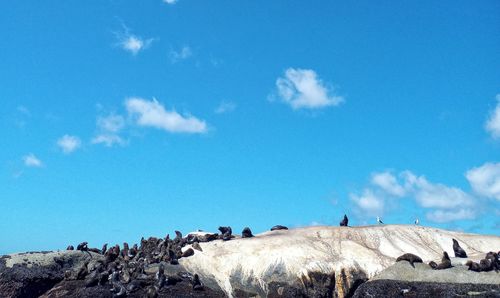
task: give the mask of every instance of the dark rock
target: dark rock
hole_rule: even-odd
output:
[[[33,266],[29,268],[25,266],[17,264],[11,268],[7,268],[4,264],[0,266],[0,297],[36,297],[44,293],[50,289],[64,278],[64,274],[60,266],[56,264],[49,266]]]
[[[359,298],[364,297],[449,297],[468,297],[472,296],[477,297],[500,297],[500,284],[495,285],[491,284],[474,284],[452,283],[430,282],[419,282],[390,280],[376,280],[372,281],[369,281],[361,285],[355,292],[353,297]]]

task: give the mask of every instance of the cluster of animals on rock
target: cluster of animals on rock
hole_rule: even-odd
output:
[[[90,268],[88,260],[75,271],[68,270],[65,274],[65,278],[69,280],[85,280],[85,287],[93,287],[99,285],[108,285],[114,297],[123,297],[145,287],[148,297],[157,297],[164,287],[176,284],[181,281],[190,281],[193,291],[204,291],[204,286],[198,275],[185,272],[179,272],[175,275],[165,275],[165,264],[179,265],[179,259],[189,257],[195,254],[193,249],[203,251],[199,242],[207,242],[219,239],[225,241],[233,240],[232,228],[228,226],[222,226],[218,228],[221,234],[189,234],[184,238],[181,232],[175,231],[176,236],[172,240],[168,234],[165,238],[157,238],[141,239],[140,245],[134,244],[131,248],[125,241],[122,248],[118,245],[108,248],[106,243],[101,249],[89,248],[87,242],[83,242],[78,245],[76,250],[100,254],[104,256],[103,260],[98,260],[96,265]],[[478,263],[469,260],[466,264],[471,271],[479,272],[483,271],[500,270],[500,252],[490,252]],[[429,262],[429,266],[435,270],[441,270],[453,267],[448,252],[443,252],[443,257],[439,264],[433,261]],[[396,262],[408,261],[413,268],[415,263],[424,263],[419,256],[407,253],[397,258]],[[152,264],[158,264],[158,270],[154,278],[154,285],[145,281],[151,278],[146,273],[146,268]],[[467,258],[467,254],[455,238],[453,240],[453,249],[456,257]],[[241,238],[249,238],[254,237],[250,228],[246,227],[242,230]],[[287,226],[277,225],[270,229],[271,231],[282,230],[288,230]],[[348,227],[348,218],[345,214],[339,226]],[[182,252],[182,248],[188,244],[192,246]],[[383,224],[382,220],[377,216],[377,223]],[[71,244],[66,250],[74,250]],[[418,224],[418,218],[415,223]]]
[[[90,268],[90,261],[85,261],[82,266],[73,271],[69,270],[65,272],[65,280],[85,280],[85,287],[90,287],[108,285],[114,297],[123,297],[147,286],[147,297],[157,297],[164,287],[176,284],[184,280],[190,281],[193,291],[204,291],[204,286],[198,274],[192,274],[188,272],[180,272],[175,275],[165,275],[165,264],[178,265],[180,258],[186,258],[194,255],[194,249],[202,251],[199,242],[207,242],[219,239],[227,241],[233,238],[231,226],[217,228],[221,234],[206,234],[202,235],[192,234],[183,237],[181,232],[175,231],[176,236],[172,240],[168,234],[165,238],[157,238],[141,239],[140,245],[135,244],[131,247],[125,242],[121,248],[118,244],[108,249],[105,243],[101,249],[88,247],[88,242],[83,242],[77,245],[76,250],[88,252],[91,257],[90,251],[104,256],[104,260],[98,260],[96,265]],[[159,264],[158,271],[154,278],[154,286],[147,282],[150,278],[145,271],[150,264]],[[250,228],[245,227],[241,234],[242,239],[254,237]],[[277,225],[272,227],[270,231],[283,230],[288,230],[287,226]],[[188,244],[192,246],[183,252],[182,248]],[[75,250],[74,246],[69,245],[66,250]]]
[[[498,252],[488,252],[485,257],[486,258],[481,259],[479,263],[469,260],[466,262],[466,266],[468,266],[468,270],[478,272],[485,272],[494,270],[496,271],[500,270],[500,251]],[[452,267],[451,260],[447,252],[445,251],[439,264],[431,260],[428,265],[435,270],[440,270],[450,268]],[[395,262],[404,261],[402,260],[408,261],[413,268],[415,263],[423,263],[422,259],[416,255],[410,253],[406,253],[397,258]],[[461,258],[467,258],[467,254],[463,248],[461,247],[456,239],[452,239],[453,243],[453,249],[456,257]],[[348,226],[348,217],[344,214],[343,218],[338,225],[342,226]],[[377,215],[377,224],[383,224],[381,218]],[[419,222],[418,218],[414,221],[417,226]]]
[[[486,258],[481,259],[479,263],[477,263],[471,260],[468,260],[465,265],[468,266],[468,270],[478,272],[486,272],[494,270],[498,272],[500,269],[500,251],[498,252],[488,252],[485,257]],[[447,252],[445,251],[439,264],[431,260],[428,264],[432,269],[436,270],[440,270],[447,269],[453,267],[449,256]],[[396,262],[403,261],[408,261],[413,268],[415,263],[423,263],[422,259],[418,256],[410,253],[407,253],[400,256],[396,259]],[[456,239],[452,239],[453,243],[453,248],[455,257],[460,258],[467,258],[467,254],[463,248],[461,247]]]

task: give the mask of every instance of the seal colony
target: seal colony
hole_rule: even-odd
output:
[[[206,291],[201,277],[196,273],[184,272],[168,275],[164,272],[166,267],[179,265],[179,259],[193,256],[196,251],[203,251],[199,243],[217,240],[228,241],[235,238],[231,226],[219,226],[220,234],[203,233],[202,231],[191,233],[184,237],[180,231],[175,231],[175,238],[171,239],[169,233],[163,238],[151,237],[147,239],[142,238],[139,244],[135,244],[131,247],[126,241],[121,247],[117,244],[109,248],[107,243],[103,244],[102,248],[89,248],[87,240],[76,245],[76,250],[88,253],[91,259],[93,253],[104,256],[103,260],[98,260],[95,266],[89,266],[89,261],[84,262],[81,266],[73,270],[65,270],[64,279],[68,281],[75,280],[83,281],[86,288],[101,286],[107,286],[113,297],[124,297],[132,295],[142,289],[147,293],[147,297],[156,297],[164,292],[167,288],[183,281],[187,281],[192,285],[192,290],[197,292]],[[147,273],[147,267],[158,264],[158,270],[152,282]],[[250,238],[254,237],[250,228],[245,226],[241,234],[241,238]],[[272,227],[270,231],[289,230],[285,226],[277,225]],[[66,250],[75,250],[74,245],[68,245]],[[188,245],[192,246],[184,249]]]
[[[27,272],[34,261],[39,266],[55,266],[47,271],[58,278],[55,282],[32,296],[46,295],[42,298],[61,297],[155,297],[184,297],[199,296],[220,297],[225,296],[246,297],[255,294],[262,297],[279,295],[283,297],[293,296],[292,291],[306,297],[316,297],[333,292],[340,297],[355,290],[351,285],[363,283],[389,268],[388,272],[408,272],[410,276],[417,276],[426,271],[435,277],[450,281],[460,271],[479,282],[484,279],[487,284],[500,277],[494,270],[498,265],[498,253],[485,253],[500,246],[500,237],[472,235],[412,225],[405,226],[391,225],[375,225],[364,227],[349,227],[317,226],[269,231],[254,235],[248,226],[240,234],[233,234],[234,228],[224,226],[216,233],[197,231],[184,235],[179,230],[164,237],[142,238],[137,244],[129,243],[96,246],[85,242],[71,244],[68,251],[28,254],[14,254],[11,259],[3,259],[6,266],[16,272]],[[452,239],[456,240],[471,259],[469,265],[471,272],[467,272],[468,267],[463,265],[468,259],[453,258]],[[9,273],[0,268],[0,297],[20,297],[4,291]],[[34,268],[35,280],[46,279],[50,276]],[[276,260],[280,260],[287,270],[276,268]],[[312,259],[318,268],[307,268]],[[432,260],[435,264],[435,271],[426,263]],[[330,283],[334,273],[336,277],[335,286]],[[482,270],[487,272],[477,275],[477,280],[472,277]],[[10,288],[14,286],[15,279],[11,279]],[[352,266],[353,260],[358,260],[358,265]],[[322,249],[329,244],[328,252]],[[394,261],[401,263],[393,267]],[[296,275],[303,268],[307,269]]]
[[[500,250],[498,253],[494,252],[488,252],[485,257],[486,258],[481,259],[479,263],[469,260],[464,264],[468,266],[468,270],[476,272],[486,272],[494,270],[498,272],[500,271]],[[444,251],[441,261],[439,264],[434,261],[430,261],[428,264],[432,269],[437,270],[441,270],[448,269],[453,267],[448,253]],[[411,253],[407,253],[400,256],[396,259],[396,262],[404,261],[408,261],[413,268],[415,268],[414,263],[421,263],[423,262],[421,258]],[[467,258],[467,255],[464,249],[459,246],[457,239],[452,239],[455,257],[460,258]]]

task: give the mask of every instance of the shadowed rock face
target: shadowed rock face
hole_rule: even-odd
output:
[[[17,264],[10,268],[5,267],[5,257],[0,258],[0,297],[22,297],[39,296],[51,288],[63,279],[63,274],[62,267],[55,263],[49,266],[40,266],[36,265],[29,268],[25,265]]]
[[[88,298],[103,297],[113,297],[111,284],[98,285],[90,287],[85,286],[85,280],[69,280],[64,278],[64,273],[68,270],[73,271],[88,262],[88,267],[95,266],[98,261],[103,259],[103,255],[79,251],[64,251],[60,252],[50,252],[17,254],[0,257],[0,297],[38,297],[47,298],[70,297]],[[192,285],[188,279],[180,278],[175,284],[163,287],[158,293],[158,297],[226,297],[225,293],[220,290],[206,287],[201,291],[193,291]],[[142,286],[134,292],[128,293],[127,297],[147,297],[147,289],[156,283],[155,275],[158,270],[158,263],[147,267],[145,278],[142,282]],[[169,276],[178,276],[182,272],[186,272],[184,267],[165,264],[165,273]]]
[[[377,297],[500,297],[500,285],[482,284],[460,284],[448,283],[426,282],[396,281],[398,280],[377,280],[372,282],[368,282],[360,286],[353,297],[359,298],[370,297],[376,298]]]

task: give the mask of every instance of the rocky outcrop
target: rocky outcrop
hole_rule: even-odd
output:
[[[111,284],[107,281],[101,285],[88,286],[88,278],[84,279],[73,278],[77,271],[84,266],[91,272],[104,259],[104,255],[83,251],[61,251],[57,252],[35,252],[16,254],[0,257],[0,297],[37,297],[48,298],[71,297],[87,298],[104,297],[114,297]],[[202,291],[194,291],[187,272],[181,265],[175,265],[163,264],[166,276],[175,277],[175,283],[165,286],[160,290],[156,291],[157,297],[225,297],[225,293],[215,285],[215,289],[205,286]],[[127,292],[127,297],[148,297],[148,290],[158,284],[155,276],[158,271],[159,264],[152,264],[146,267],[146,271],[139,283],[141,284],[133,291]],[[127,288],[134,282],[124,283]]]
[[[415,268],[411,267],[408,262],[399,262],[381,272],[370,280],[359,287],[356,291],[354,297],[399,297],[403,296],[408,297],[468,297],[472,296],[479,297],[500,297],[500,273],[494,271],[486,272],[478,272],[468,271],[468,268],[455,260],[454,267],[444,270],[433,270],[426,264],[415,264]]]
[[[191,233],[182,238],[179,232],[175,239],[161,239],[152,237],[129,249],[128,244],[112,258],[114,251],[105,255],[84,251],[70,251],[15,254],[0,258],[0,297],[112,297],[114,287],[126,287],[126,297],[217,297],[364,297],[399,297],[403,295],[418,297],[464,295],[476,294],[496,298],[500,281],[500,272],[470,272],[464,265],[467,259],[451,258],[453,268],[442,270],[432,270],[426,263],[440,260],[444,250],[452,255],[453,238],[457,240],[471,259],[477,262],[489,251],[498,251],[500,247],[500,237],[460,233],[419,226],[380,225],[361,227],[333,227],[319,226],[295,229],[270,231],[244,239],[233,234],[228,241],[220,240],[220,235],[202,232]],[[416,263],[414,268],[406,261],[395,263],[396,258],[405,253],[411,253],[421,257],[424,263]],[[117,272],[116,282],[107,279],[101,283],[92,282],[92,274],[111,274]],[[168,280],[165,286],[158,286],[160,266]],[[202,290],[195,290],[194,281],[199,279],[203,285]],[[83,270],[82,278],[78,277]]]
[[[341,227],[319,226],[296,229],[267,232],[252,238],[238,238],[224,242],[219,240],[200,244],[203,251],[198,251],[191,257],[179,261],[188,271],[197,272],[218,285],[229,295],[240,297],[247,297],[252,295],[282,297],[292,296],[297,297],[349,297],[353,295],[358,286],[394,264],[397,257],[405,253],[412,253],[421,257],[424,262],[439,261],[444,250],[453,253],[453,238],[457,239],[462,247],[473,256],[483,255],[488,251],[500,249],[500,237],[460,233],[420,226],[392,225],[380,225],[360,227]]]

